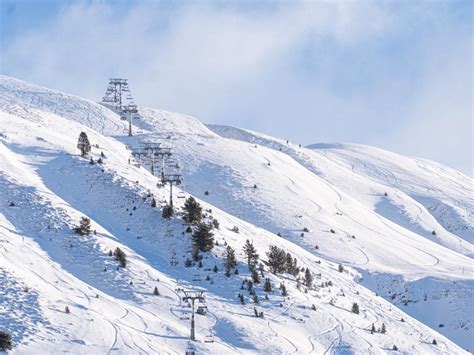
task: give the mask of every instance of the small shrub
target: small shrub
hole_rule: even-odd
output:
[[[433,230],[432,233],[432,235],[436,235],[436,231]]]
[[[334,229],[330,229],[330,233],[335,234],[336,233]]]
[[[433,345],[437,345],[437,343],[436,339],[433,339],[432,343]]]
[[[398,351],[398,347],[395,345],[393,345],[392,350],[394,351]]]
[[[12,336],[8,333],[1,331],[0,332],[0,352],[5,352],[12,349],[13,348],[12,341]]]
[[[119,262],[120,266],[120,267],[125,268],[127,263],[126,256],[126,254],[118,247],[117,247],[114,252],[115,259]]]
[[[236,226],[235,226],[230,230],[235,233],[239,233],[239,228]]]
[[[352,305],[352,310],[351,308],[352,313],[359,314],[359,306],[355,301]]]
[[[217,219],[213,219],[212,224],[215,229],[219,229],[219,223]]]
[[[65,309],[65,313],[68,314],[70,313],[70,310],[68,306],[66,306]]]
[[[90,219],[86,217],[82,217],[80,222],[78,227],[77,225],[73,230],[76,234],[83,236],[84,235],[89,235],[91,232],[91,226]]]
[[[307,232],[305,233],[309,232],[309,229],[306,227],[304,227],[303,230],[303,232]]]
[[[170,219],[172,217],[173,213],[173,208],[170,206],[165,206],[163,209],[162,214],[162,218],[166,219]]]
[[[344,270],[344,268],[341,263],[340,265],[339,263],[338,268],[338,270],[341,274]]]
[[[266,292],[272,292],[272,288],[271,283],[269,278],[266,278],[264,283],[263,290]]]

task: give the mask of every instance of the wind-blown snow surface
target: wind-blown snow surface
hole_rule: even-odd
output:
[[[0,76],[0,327],[14,335],[14,353],[58,353],[63,351],[90,353],[183,353],[188,343],[189,309],[182,304],[177,288],[206,290],[207,316],[197,316],[197,350],[206,353],[389,353],[395,344],[404,353],[463,353],[463,348],[473,350],[472,299],[473,295],[472,238],[472,180],[437,164],[418,160],[425,167],[415,169],[404,160],[368,147],[348,146],[308,149],[249,131],[226,127],[206,126],[192,117],[140,107],[141,120],[135,123],[136,137],[125,137],[123,121],[111,111],[90,101]],[[161,219],[161,208],[170,191],[156,188],[157,179],[144,168],[128,164],[129,153],[124,145],[157,138],[166,146],[170,146],[183,167],[185,195],[194,194],[221,224],[214,232],[219,243],[203,262],[203,268],[183,266],[192,244],[179,215],[169,221]],[[274,290],[266,301],[260,284],[256,288],[264,318],[255,318],[249,292],[240,289],[243,280],[250,276],[241,251],[246,239],[252,239],[263,260],[270,244],[279,245],[297,257],[300,265],[311,269],[319,286],[331,281],[332,285],[304,292],[298,290],[293,276],[265,274],[272,279]],[[102,150],[106,157],[103,165],[92,165],[77,155],[76,143],[80,131],[86,131],[91,142],[99,146],[91,152],[96,161]],[[237,249],[239,275],[223,276],[224,241]],[[84,214],[91,218],[95,234],[80,237],[70,232]],[[107,252],[118,246],[126,252],[130,265],[120,270]],[[387,334],[370,334],[371,323],[387,325]],[[281,297],[277,287],[284,281],[290,298]],[[354,301],[360,305],[360,315],[349,312]],[[158,209],[151,208],[149,192],[158,200]],[[247,305],[240,305],[236,294],[244,293]],[[177,266],[169,265],[173,254],[179,262]],[[338,262],[345,266],[345,272],[337,272]],[[203,342],[213,333],[214,343]],[[156,285],[161,296],[151,294]],[[72,309],[70,314],[64,313],[65,305]],[[231,232],[233,226],[239,227],[240,233]],[[211,269],[215,264],[220,270],[215,274]]]

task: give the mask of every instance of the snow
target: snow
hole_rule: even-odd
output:
[[[139,108],[142,119],[134,121],[135,137],[126,137],[126,124],[115,113],[95,103],[0,75],[0,328],[14,334],[14,353],[183,353],[188,345],[189,320],[184,319],[189,312],[176,288],[206,290],[207,316],[196,315],[198,353],[390,353],[394,344],[405,353],[459,353],[474,349],[472,316],[473,282],[472,246],[473,206],[471,179],[439,164],[403,157],[369,147],[346,145],[306,148],[274,138],[232,127],[206,126],[193,117],[147,108]],[[161,218],[161,210],[169,194],[168,188],[156,188],[157,180],[146,168],[129,165],[126,144],[136,145],[155,138],[172,149],[183,168],[185,196],[194,195],[221,225],[214,233],[219,244],[203,261],[203,268],[183,266],[190,254],[191,240],[179,215],[168,221]],[[241,251],[246,239],[253,240],[262,260],[270,245],[278,245],[298,258],[299,265],[310,268],[317,285],[330,281],[333,285],[303,292],[298,290],[293,276],[267,274],[275,289],[265,301],[261,283],[256,288],[264,318],[255,318],[249,293],[240,289],[243,280],[250,277]],[[92,164],[78,156],[77,137],[84,130],[94,146],[91,153],[95,160],[104,152],[104,165]],[[223,276],[224,241],[237,250],[239,275]],[[90,217],[95,234],[79,237],[70,231],[83,215]],[[107,253],[118,246],[125,251],[129,263],[126,269],[116,269],[117,264]],[[388,334],[369,334],[372,322],[378,327],[384,322]],[[277,287],[282,282],[286,283],[290,299],[281,296]],[[155,196],[159,207],[151,209],[149,192]],[[362,309],[358,316],[350,311],[353,301]],[[243,292],[247,304],[241,305],[236,295]],[[345,272],[337,272],[338,263],[344,264]],[[212,332],[214,343],[203,342]],[[179,265],[169,265],[174,254]],[[157,285],[161,296],[151,294]],[[184,199],[175,199],[179,210]],[[239,234],[231,231],[233,226],[239,227]],[[220,272],[210,270],[216,264]]]

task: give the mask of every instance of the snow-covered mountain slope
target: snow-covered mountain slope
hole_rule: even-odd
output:
[[[213,128],[214,132],[192,117],[149,109],[139,108],[143,119],[135,123],[137,135],[131,138],[124,136],[124,123],[112,112],[92,102],[0,76],[0,279],[5,287],[0,288],[0,327],[14,333],[15,349],[18,353],[53,353],[65,351],[93,353],[183,353],[187,344],[189,308],[182,306],[176,287],[206,289],[208,316],[197,316],[197,348],[204,353],[352,353],[387,353],[395,345],[405,353],[463,353],[462,347],[472,349],[472,260],[464,255],[472,245],[437,225],[437,239],[431,240],[375,209],[357,194],[315,172],[292,155],[260,142],[256,145],[223,137],[223,133]],[[161,218],[161,208],[169,192],[166,188],[156,189],[157,179],[145,169],[128,164],[129,153],[124,144],[136,145],[142,140],[157,139],[174,150],[175,157],[182,162],[186,194],[193,193],[220,223],[220,228],[214,231],[219,244],[203,261],[203,267],[183,267],[192,245],[179,216],[168,221]],[[242,281],[250,276],[241,251],[246,239],[252,239],[262,258],[270,245],[278,245],[293,255],[316,276],[317,288],[306,293],[297,289],[294,277],[289,275],[275,276],[266,272],[275,289],[265,301],[261,285],[255,287],[261,302],[256,307],[266,315],[263,319],[253,317],[253,306],[248,292],[241,290]],[[96,160],[102,150],[106,157],[103,165],[92,165],[77,156],[77,136],[84,130],[95,147],[92,154]],[[224,241],[237,249],[240,273],[227,278],[222,273]],[[90,217],[96,233],[86,237],[75,236],[70,230],[84,214]],[[130,265],[125,269],[116,270],[116,262],[106,253],[118,246],[126,251]],[[378,327],[386,323],[387,334],[369,333],[372,322]],[[285,281],[290,298],[282,297],[276,288]],[[156,197],[159,207],[154,209],[150,207],[150,192]],[[349,312],[354,301],[360,305],[360,315]],[[244,293],[246,305],[240,305],[237,294]],[[170,267],[170,260],[175,253],[179,263]],[[211,331],[215,343],[203,342]],[[339,261],[345,265],[345,272],[337,272]],[[160,289],[161,296],[151,294],[155,285]],[[386,185],[373,180],[374,190]],[[405,311],[432,327],[435,331],[411,317]],[[442,332],[460,345],[456,345],[436,331]],[[360,178],[367,185],[368,177],[360,174]],[[63,312],[66,305],[71,309],[70,315]],[[375,294],[375,290],[393,304]],[[241,232],[231,232],[235,225]],[[210,269],[218,265],[217,274]],[[439,345],[430,344],[435,337]]]

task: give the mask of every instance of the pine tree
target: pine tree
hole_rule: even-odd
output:
[[[288,296],[288,293],[285,285],[283,283],[281,286],[281,296],[285,297]]]
[[[185,201],[184,208],[186,213],[184,219],[189,223],[193,224],[198,223],[201,221],[202,217],[202,208],[200,204],[191,196]]]
[[[12,340],[12,336],[8,333],[1,331],[0,332],[0,352],[7,352],[7,351],[12,349],[13,347]]]
[[[342,273],[344,271],[344,267],[340,264],[338,266],[338,271]]]
[[[259,304],[259,300],[257,295],[254,293],[252,297],[254,304]]]
[[[277,247],[278,246],[271,245],[270,248],[269,252],[266,253],[268,258],[268,265],[270,269],[271,272],[275,274],[284,272],[286,269],[286,254],[284,250]]]
[[[272,292],[272,288],[270,279],[268,278],[266,278],[264,283],[263,290],[266,292]]]
[[[313,281],[313,277],[309,269],[307,268],[305,272],[304,283],[306,286],[310,288],[312,285]]]
[[[81,132],[79,136],[78,141],[77,148],[80,149],[81,153],[81,157],[85,157],[90,150],[91,150],[91,146],[88,138],[86,133],[85,132]]]
[[[201,221],[198,225],[192,236],[194,247],[197,251],[207,252],[213,249],[214,245],[214,236],[212,232],[211,233],[212,226]]]
[[[82,217],[80,222],[79,225],[74,228],[74,232],[79,235],[89,235],[91,232],[91,226],[90,219],[86,217]]]
[[[393,345],[392,350],[394,351],[398,351],[398,347],[395,345]]]
[[[355,301],[352,305],[352,307],[351,311],[356,314],[359,314],[359,306]]]
[[[160,294],[158,289],[156,285],[153,292],[153,293],[155,296],[159,296]]]
[[[251,275],[253,283],[258,284],[260,283],[260,277],[258,273],[255,268],[252,268],[251,271]]]
[[[162,217],[165,219],[170,219],[172,217],[173,213],[173,209],[171,206],[165,205],[162,212]]]
[[[433,345],[437,345],[437,343],[436,339],[433,339],[432,342]]]
[[[117,260],[122,268],[125,268],[127,263],[126,256],[126,254],[118,247],[117,247],[114,252],[115,259]]]
[[[371,334],[375,333],[376,331],[375,325],[373,324],[372,323],[371,330]]]
[[[251,242],[247,239],[243,249],[246,256],[249,269],[255,268],[258,262],[259,256],[252,242]]]
[[[154,208],[156,208],[157,204],[156,205],[156,201],[154,197],[152,197],[151,203],[151,207]]]
[[[68,314],[70,313],[70,310],[68,306],[66,306],[65,309],[65,313]]]
[[[383,322],[380,330],[380,332],[383,334],[387,333],[386,332],[386,327],[384,323]]]
[[[232,247],[228,246],[227,247],[224,254],[225,263],[224,264],[226,271],[226,276],[230,276],[231,270],[234,269],[237,263],[235,255],[235,251]]]
[[[218,272],[218,268],[217,265],[214,265],[213,270],[216,274]]]

